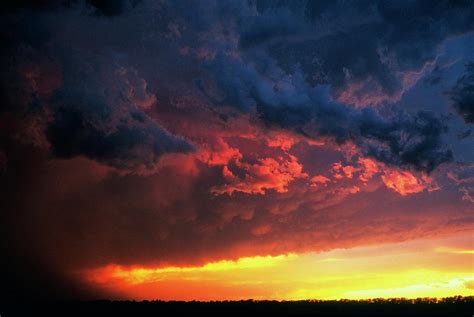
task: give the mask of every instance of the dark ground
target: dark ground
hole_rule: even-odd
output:
[[[177,302],[149,301],[138,302],[128,301],[94,301],[82,302],[78,301],[62,302],[23,303],[1,305],[0,312],[1,317],[18,316],[167,316],[171,315],[176,316],[230,316],[236,315],[261,316],[403,316],[444,316],[448,317],[461,316],[471,317],[474,313],[474,296],[469,297],[453,297],[440,300],[426,299],[409,300],[401,299],[391,299],[387,300],[377,299],[366,301],[350,301],[346,300],[334,301],[290,301],[286,302],[270,301],[254,301],[204,302]]]

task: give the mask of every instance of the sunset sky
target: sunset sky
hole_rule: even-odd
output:
[[[130,0],[21,0],[0,3],[1,72],[0,77],[0,233],[4,298],[64,299],[205,300],[274,299],[279,300],[314,299],[474,296],[474,1],[416,1],[204,0],[200,1]]]

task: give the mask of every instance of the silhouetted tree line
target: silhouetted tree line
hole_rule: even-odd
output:
[[[109,300],[87,301],[74,301],[13,303],[0,308],[1,317],[16,316],[167,316],[185,316],[189,315],[202,316],[257,316],[393,316],[442,316],[451,317],[462,316],[471,317],[474,313],[474,296],[455,296],[443,298],[419,298],[415,299],[397,298],[377,298],[362,300],[350,300],[346,299],[334,300],[309,300],[287,301],[264,300],[218,301],[203,302],[199,301],[163,301],[159,300],[149,301],[113,301]]]

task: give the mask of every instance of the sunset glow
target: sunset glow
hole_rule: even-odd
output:
[[[418,298],[422,293],[424,297],[445,297],[458,295],[469,296],[474,295],[474,282],[473,263],[472,237],[468,235],[461,238],[446,238],[350,249],[343,249],[326,252],[270,256],[244,257],[234,261],[224,260],[210,263],[200,266],[178,267],[124,267],[115,264],[81,273],[89,283],[120,290],[124,298],[143,299],[209,300],[242,299],[272,299],[287,300],[310,299],[364,299],[378,297],[395,297]],[[456,254],[448,259],[439,252],[450,252]]]
[[[316,306],[329,308],[339,306],[337,299],[406,298],[416,307],[414,298],[429,297],[449,311],[452,304],[465,309],[474,299],[474,0],[0,0],[0,246],[5,299],[0,298],[0,317],[10,316],[2,311],[2,301],[14,303],[97,302],[138,300],[167,300],[154,307],[174,307],[172,301],[295,300],[332,300]],[[195,308],[194,303],[181,303],[175,307]],[[461,296],[443,303],[437,298]]]

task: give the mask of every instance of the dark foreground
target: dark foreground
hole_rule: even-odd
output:
[[[474,296],[469,297],[452,297],[439,300],[425,299],[408,300],[404,299],[378,299],[359,301],[342,300],[336,301],[255,301],[249,300],[243,301],[205,302],[184,302],[144,301],[140,302],[128,301],[94,301],[82,302],[78,301],[64,302],[20,303],[4,305],[0,309],[0,317],[19,316],[167,316],[171,315],[176,316],[232,316],[236,315],[243,316],[344,316],[444,316],[448,317],[459,316],[471,317],[474,313]]]

